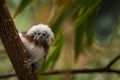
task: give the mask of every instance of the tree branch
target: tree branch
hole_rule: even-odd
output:
[[[105,68],[97,69],[86,69],[72,70],[59,70],[51,71],[47,71],[44,73],[43,73],[38,74],[42,76],[49,75],[53,75],[66,74],[78,74],[83,73],[81,74],[86,73],[115,73],[120,74],[120,70],[118,70],[110,69],[111,66],[120,58],[120,54],[114,58]],[[14,73],[9,73],[7,74],[0,74],[0,78],[5,78],[15,76],[17,75]]]
[[[104,73],[102,72],[107,73],[115,73],[120,74],[120,71],[118,70],[106,69],[102,68],[104,69],[87,69],[73,70],[63,70],[59,71],[61,70],[55,71],[51,71],[53,72],[49,71],[41,74],[42,75],[52,75],[65,74],[78,74],[83,73],[81,74],[86,73]]]
[[[6,50],[12,64],[14,68],[16,73],[19,80],[36,80],[36,76],[32,73],[31,67],[30,69],[24,69],[23,66],[22,67],[24,61],[27,57],[26,51],[23,45],[23,44],[20,39],[18,33],[17,28],[16,30],[15,25],[12,19],[6,4],[5,0],[0,0],[0,37],[3,44]]]
[[[66,74],[78,74],[83,73],[81,74],[86,73],[115,73],[120,74],[120,70],[116,70],[110,69],[100,68],[102,69],[86,69],[72,70],[59,70],[51,71],[47,71],[44,73],[38,74],[42,76],[49,75],[53,75]],[[0,78],[5,78],[15,76],[17,75],[14,73],[8,73],[6,74],[2,74],[1,73]]]

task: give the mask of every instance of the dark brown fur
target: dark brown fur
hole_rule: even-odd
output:
[[[46,52],[47,54],[48,52],[49,47],[47,43],[45,43],[44,42],[43,47]]]
[[[34,40],[33,39],[34,36],[29,36],[25,34],[28,32],[22,32],[23,37],[25,37],[31,44]]]

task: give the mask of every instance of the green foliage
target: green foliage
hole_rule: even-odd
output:
[[[54,50],[48,58],[45,63],[41,69],[41,72],[45,71],[48,67],[50,64],[51,62],[53,66],[56,62],[60,54],[62,46],[63,46],[64,41],[64,37],[62,35],[55,41],[54,45],[55,49]]]
[[[82,24],[87,18],[93,14],[99,5],[100,3],[100,1],[98,1],[95,3],[84,12],[84,14],[77,19],[76,20],[74,23],[75,27],[76,30],[81,24],[82,26]]]
[[[90,46],[92,44],[93,40],[93,32],[92,28],[93,30],[92,23],[92,17],[94,16],[92,16],[88,18],[85,24],[86,24],[85,29],[86,27],[85,31],[86,29],[85,33],[86,31],[87,41],[87,45]]]
[[[53,8],[52,8],[50,16],[48,22],[49,25],[51,25],[51,27],[55,35],[57,35],[58,31],[59,33],[60,27],[60,26],[64,20],[67,14],[66,14],[68,10],[68,8],[69,8],[72,1],[72,0],[67,1],[67,0],[66,1],[62,0],[63,1],[59,0],[55,0],[53,4]]]
[[[61,32],[60,29],[62,23],[67,15],[68,14],[72,15],[71,14],[67,12],[73,12],[75,10],[77,11],[73,14],[72,14],[74,18],[74,22],[73,24],[75,32],[75,45],[74,43],[75,49],[74,47],[75,53],[75,59],[77,60],[78,57],[80,52],[81,52],[83,44],[82,44],[84,39],[83,35],[84,36],[86,32],[87,39],[86,42],[87,40],[87,45],[90,45],[91,44],[93,39],[91,38],[93,38],[92,34],[91,23],[89,20],[90,17],[95,11],[98,7],[100,3],[100,1],[98,0],[94,0],[91,2],[87,0],[81,0],[73,1],[71,0],[67,1],[55,0],[53,4],[53,8],[52,8],[50,17],[48,21],[48,23],[51,27],[56,37],[59,32]],[[41,70],[42,71],[44,71],[48,67],[51,62],[53,62],[53,66],[54,64],[57,60],[61,50],[63,43],[64,43],[62,35],[60,35],[61,37],[60,36],[57,40],[59,41],[55,41],[58,43],[55,44],[55,48],[53,52],[47,60],[45,64]],[[35,0],[26,0],[28,1],[22,0],[19,7],[18,8],[15,13],[14,16],[15,17],[22,11],[31,3]],[[82,11],[80,15],[79,12],[81,11]]]
[[[56,36],[59,31],[61,25],[64,19],[65,15],[65,13],[62,13],[53,25],[51,25],[52,31],[53,31]]]
[[[83,6],[87,6],[90,2],[89,0],[76,0],[77,2]]]
[[[82,44],[83,36],[84,32],[83,34],[84,30],[84,26],[82,24],[80,27],[79,26],[77,30],[76,28],[75,35],[75,59],[77,60],[78,57],[80,52],[82,49]]]
[[[82,41],[84,37],[83,38],[84,33],[82,32],[86,32],[87,36],[87,44],[91,44],[92,40],[92,33],[91,29],[92,29],[89,24],[90,24],[90,20],[88,20],[90,16],[94,13],[98,6],[99,6],[100,2],[99,1],[95,3],[93,5],[87,9],[85,9],[82,15],[83,16],[81,16],[77,19],[76,19],[74,23],[75,29],[75,35],[76,33],[75,38],[75,59],[77,60],[79,54],[82,48]]]
[[[21,0],[20,4],[14,14],[13,17],[14,18],[23,11],[26,7],[30,5],[34,0]]]

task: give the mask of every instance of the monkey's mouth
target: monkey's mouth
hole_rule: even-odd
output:
[[[44,46],[42,45],[46,44],[46,40],[44,40],[40,39],[42,40],[37,41],[39,40],[35,40],[35,45],[40,46]]]

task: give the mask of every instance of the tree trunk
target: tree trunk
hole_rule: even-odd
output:
[[[36,80],[35,74],[34,76],[31,69],[27,70],[29,69],[24,69],[22,65],[23,65],[24,60],[27,58],[26,51],[19,37],[17,29],[16,29],[13,21],[11,17],[5,1],[6,0],[0,0],[0,37],[3,44],[6,50],[9,57],[14,68],[19,80]]]

